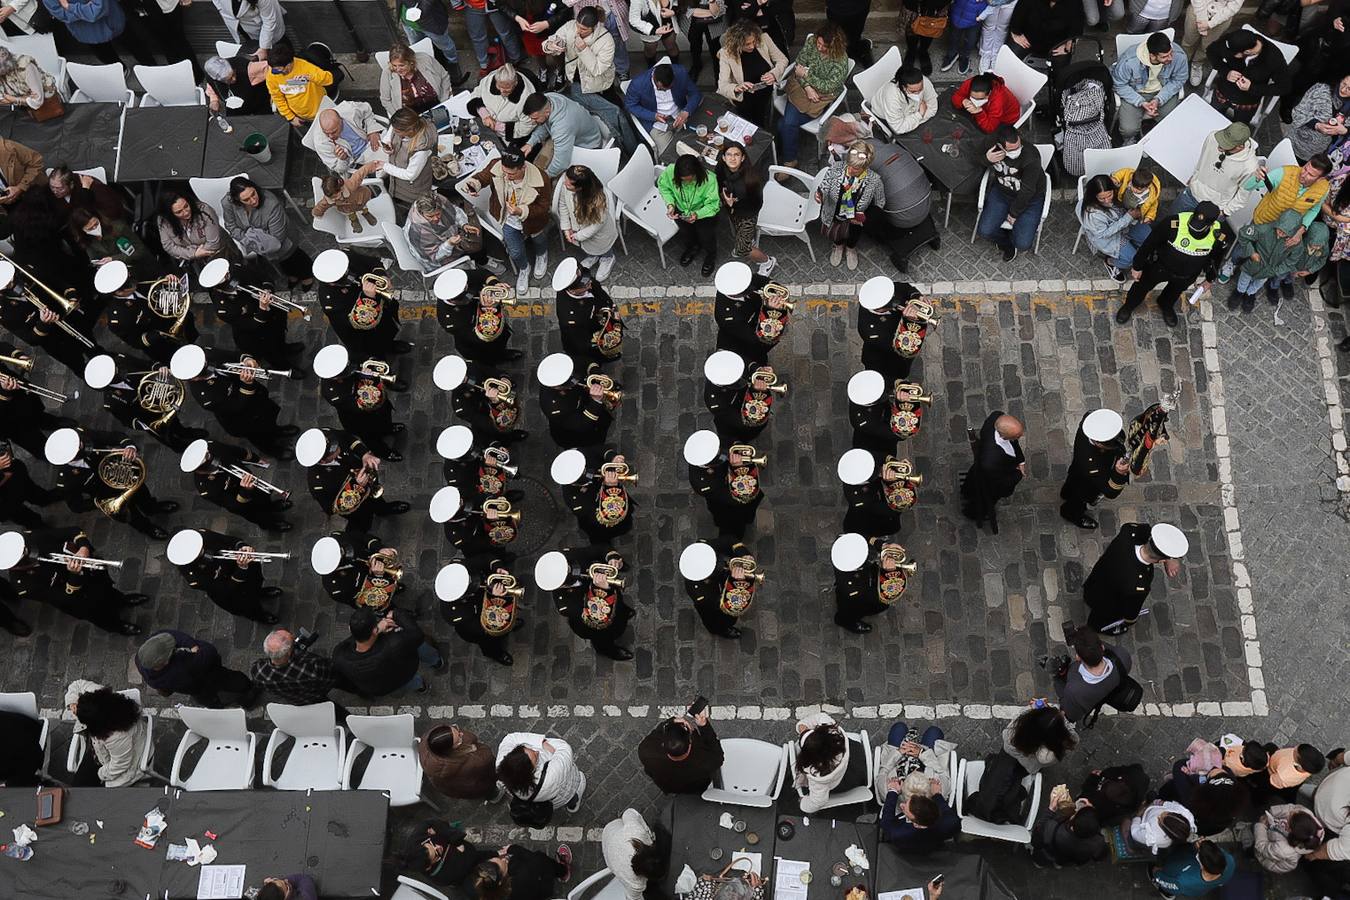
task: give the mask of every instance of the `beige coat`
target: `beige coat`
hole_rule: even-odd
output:
[[[113,733],[102,739],[89,738],[89,741],[99,763],[98,776],[104,787],[112,788],[132,785],[146,774],[140,765],[148,739],[147,724],[143,715],[130,730]],[[99,690],[103,685],[87,680],[75,680],[68,686],[65,697],[67,706],[78,701],[80,695]],[[84,725],[77,723],[74,730],[78,733],[84,733]]]
[[[612,87],[615,75],[614,61],[615,55],[615,46],[613,38],[603,24],[595,29],[582,50],[576,50],[576,21],[572,19],[563,24],[552,37],[563,42],[566,79],[570,82],[575,80],[579,71],[582,93],[600,93]]]
[[[733,59],[729,57],[725,49],[719,49],[717,55],[719,66],[717,93],[734,102],[738,102],[741,98],[733,88],[745,81],[739,54]],[[777,81],[781,83],[784,79],[789,61],[767,33],[761,33],[757,50],[759,54],[769,65]]]
[[[417,70],[424,76],[441,102],[447,99],[454,93],[450,75],[432,56],[417,52],[416,57]],[[403,106],[402,97],[401,79],[386,67],[380,71],[380,96],[382,105],[387,115],[391,115]]]

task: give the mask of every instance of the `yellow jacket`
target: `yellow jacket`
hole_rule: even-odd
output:
[[[1160,200],[1161,186],[1158,178],[1155,174],[1152,179],[1148,196],[1141,205],[1141,222],[1150,223],[1155,220]],[[1116,186],[1116,199],[1123,204],[1135,170],[1126,166],[1113,173],[1111,177]]]
[[[333,75],[328,71],[297,57],[293,62],[290,73],[275,76],[270,70],[265,79],[268,92],[279,114],[289,121],[298,117],[308,121],[316,118],[325,92],[324,87],[333,83]]]

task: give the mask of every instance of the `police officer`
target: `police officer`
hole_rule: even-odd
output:
[[[216,605],[227,612],[269,625],[278,622],[278,615],[263,609],[261,598],[274,599],[281,597],[282,589],[274,586],[263,587],[262,558],[254,555],[254,548],[244,541],[222,533],[204,529],[182,529],[170,540],[166,553],[170,562],[177,567],[189,587],[202,591]]]
[[[700,541],[689,545],[681,552],[679,568],[686,592],[693,602],[703,624],[713,635],[735,640],[742,635],[737,623],[750,609],[763,576],[757,569],[754,558],[743,544],[718,540],[715,544]]]
[[[495,366],[522,357],[521,351],[510,348],[511,330],[506,314],[506,306],[514,303],[511,285],[485,270],[477,268],[469,270],[455,268],[442,273],[434,283],[433,292],[437,299],[437,318],[442,327],[454,338],[457,354],[478,363]]]
[[[311,566],[320,577],[324,590],[334,602],[354,608],[367,608],[381,614],[390,607],[396,594],[407,587],[401,580],[402,570],[398,551],[374,535],[349,529],[320,538],[311,549]]]
[[[555,306],[564,352],[580,365],[593,363],[599,366],[618,360],[622,356],[624,328],[614,301],[586,267],[580,266],[575,258],[567,257],[560,262],[552,277],[552,285],[556,293]]]
[[[613,448],[606,448],[599,456],[599,471],[589,471],[587,456],[577,449],[564,450],[552,461],[551,472],[554,481],[561,487],[564,499],[577,518],[580,529],[589,536],[592,544],[608,544],[618,537],[631,531],[636,505],[625,484],[637,481],[637,476],[630,472],[625,456]]]
[[[862,534],[852,532],[841,535],[832,545],[831,558],[835,571],[836,611],[834,617],[835,624],[856,634],[870,633],[873,627],[864,617],[883,613],[896,603],[904,593],[914,569],[913,563],[908,562],[905,547],[893,542],[868,541]]]
[[[720,350],[713,353],[705,362],[704,402],[713,416],[717,432],[722,437],[745,441],[754,440],[768,425],[773,404],[787,392],[787,385],[780,382],[772,366],[765,364],[757,366],[746,376],[744,361],[734,351]]]
[[[390,438],[405,431],[405,424],[393,422],[393,405],[390,390],[395,377],[389,374],[387,365],[370,366],[373,361],[364,361],[359,368],[352,369],[349,351],[340,344],[330,344],[316,352],[313,362],[314,373],[320,378],[320,394],[324,401],[334,408],[344,429],[355,434],[383,459],[395,462],[403,460],[403,455],[393,448]]]
[[[749,526],[753,524],[758,507],[764,496],[760,483],[760,466],[764,460],[754,456],[754,447],[733,443],[724,454],[720,452],[720,442],[716,434],[708,429],[693,433],[684,444],[684,457],[689,469],[691,485],[705,500],[721,535],[741,539]]]
[[[1155,567],[1161,565],[1168,577],[1176,577],[1180,570],[1179,560],[1187,553],[1189,545],[1186,536],[1176,526],[1161,523],[1153,526],[1127,522],[1096,563],[1083,585],[1084,600],[1089,610],[1088,626],[1105,634],[1122,634],[1134,624],[1142,613],[1153,581]]]
[[[151,597],[142,593],[123,593],[113,583],[109,569],[117,567],[98,563],[93,544],[82,530],[68,527],[21,533],[11,531],[0,536],[0,570],[8,570],[16,597],[49,605],[68,615],[86,621],[107,632],[131,636],[142,633],[142,627],[122,617],[124,610],[147,603]],[[57,553],[67,558],[54,561],[38,561],[44,557],[53,557]]]
[[[323,311],[340,342],[358,359],[389,359],[391,355],[409,353],[413,348],[413,343],[397,340],[399,325],[399,302],[390,291],[391,284],[377,262],[364,257],[353,258],[341,250],[331,249],[318,254],[312,266],[312,274],[317,282],[316,289]]]
[[[604,443],[623,395],[612,388],[613,381],[600,373],[598,365],[591,363],[585,382],[575,378],[577,362],[565,353],[554,353],[541,360],[536,372],[540,385],[540,406],[554,442],[561,448],[593,447]],[[610,389],[605,388],[606,381],[612,385]]]
[[[107,319],[109,329],[133,350],[147,355],[155,362],[166,363],[180,346],[196,342],[199,336],[189,300],[178,299],[178,303],[188,303],[185,311],[176,317],[158,312],[151,307],[148,293],[143,291],[124,262],[115,259],[100,267],[94,275],[95,290],[108,298]],[[170,275],[160,290],[172,293],[181,288],[177,276]]]
[[[575,634],[591,643],[597,653],[619,662],[633,659],[632,651],[618,644],[636,612],[623,601],[622,591],[625,585],[617,576],[625,565],[622,556],[612,549],[589,548],[579,550],[567,549],[546,553],[536,562],[535,573],[536,583],[540,590],[551,593],[558,612],[562,614]]]
[[[892,281],[882,275],[867,280],[859,289],[858,332],[862,340],[862,363],[865,368],[881,372],[888,382],[908,380],[913,363],[922,348],[928,329],[937,323],[930,305],[921,299],[921,293],[909,283]]]
[[[478,646],[487,658],[506,666],[513,665],[513,657],[506,649],[507,635],[523,623],[518,611],[518,604],[523,592],[506,566],[495,560],[489,563],[483,575],[475,577],[462,562],[454,562],[442,568],[435,580],[435,591],[442,604],[442,615],[462,639]]]
[[[842,531],[859,533],[870,539],[894,534],[900,530],[900,514],[913,507],[917,499],[917,487],[922,481],[910,460],[886,456],[879,465],[867,450],[854,448],[841,455],[837,468],[847,506]]]
[[[267,463],[258,455],[237,446],[222,442],[200,439],[191,443],[180,456],[180,469],[185,473],[191,473],[197,493],[204,499],[257,525],[265,530],[283,533],[292,530],[292,524],[284,519],[284,512],[292,506],[288,493],[273,485],[266,485],[248,467],[265,468]]]
[[[1066,520],[1083,529],[1092,530],[1098,527],[1097,521],[1087,513],[1087,506],[1096,504],[1103,497],[1114,500],[1130,481],[1130,472],[1123,432],[1123,419],[1119,413],[1108,409],[1097,409],[1087,414],[1080,423],[1074,442],[1072,459],[1060,495],[1062,499],[1060,514]]]
[[[282,425],[278,423],[280,407],[271,397],[267,384],[271,376],[261,368],[257,359],[246,354],[232,355],[222,351],[206,351],[195,345],[185,345],[173,354],[170,364],[172,375],[185,383],[200,407],[213,414],[226,433],[252,443],[267,455],[282,459],[291,459],[292,452],[286,441],[298,433],[298,427],[292,424]]]
[[[172,376],[171,368],[122,354],[104,354],[92,358],[85,367],[84,379],[87,386],[103,393],[103,408],[129,430],[149,432],[168,448],[180,453],[194,440],[206,437],[208,433],[205,429],[189,427],[182,421],[181,414],[187,391],[184,384]]]
[[[41,515],[27,505],[47,506],[61,499],[57,491],[40,487],[32,480],[25,463],[15,457],[11,444],[6,440],[0,440],[0,519],[15,522],[26,528],[38,528],[47,526]]]
[[[518,427],[521,415],[518,395],[511,380],[499,371],[485,372],[477,366],[472,367],[461,357],[451,354],[439,360],[433,372],[433,381],[440,390],[451,391],[452,410],[468,424],[477,438],[486,442],[499,441],[507,444],[523,440],[528,437],[528,432]]]
[[[293,379],[301,380],[305,375],[301,358],[305,347],[303,343],[286,341],[289,312],[284,306],[286,302],[273,294],[267,276],[257,268],[248,264],[232,267],[228,260],[219,258],[205,264],[198,278],[198,285],[208,290],[218,317],[229,325],[236,347],[278,369],[291,369]],[[311,314],[306,310],[304,316],[307,321]]]
[[[1167,325],[1174,326],[1179,322],[1175,307],[1178,298],[1199,276],[1203,276],[1203,288],[1208,290],[1233,242],[1233,230],[1222,220],[1217,204],[1204,200],[1193,211],[1177,213],[1166,220],[1155,222],[1148,236],[1135,255],[1129,275],[1133,280],[1124,304],[1115,315],[1116,323],[1125,324],[1155,286],[1164,284],[1156,302]]]
[[[311,494],[326,514],[344,517],[351,527],[359,531],[370,531],[375,516],[401,515],[409,511],[410,505],[405,501],[390,501],[383,496],[384,488],[380,481],[379,469],[381,460],[354,434],[336,429],[312,428],[301,434],[296,443],[295,456],[297,462],[309,469],[308,486]]]

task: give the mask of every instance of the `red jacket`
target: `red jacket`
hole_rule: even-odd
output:
[[[986,104],[972,117],[976,125],[985,133],[992,133],[1001,123],[1014,124],[1021,114],[1020,103],[1017,98],[1005,84],[1001,76],[991,75],[993,85]],[[969,97],[971,86],[971,79],[966,79],[952,95],[952,105],[959,110],[963,110],[964,101]]]

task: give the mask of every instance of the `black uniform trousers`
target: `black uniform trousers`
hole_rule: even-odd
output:
[[[1132,311],[1142,305],[1147,295],[1155,286],[1162,284],[1163,288],[1156,297],[1156,302],[1160,310],[1168,310],[1175,311],[1176,303],[1182,292],[1194,282],[1196,275],[1174,276],[1155,264],[1142,269],[1140,279],[1132,284],[1127,294],[1124,307]]]
[[[31,477],[25,464],[17,459],[12,459],[9,470],[0,473],[0,518],[14,522],[26,528],[44,527],[45,523],[39,513],[29,508],[26,504],[44,506],[59,500],[59,494],[55,491],[38,486]]]
[[[1063,502],[1060,508],[1061,516],[1076,522],[1086,516],[1088,505],[1095,505],[1102,495],[1095,484],[1088,479],[1076,477],[1070,472],[1061,488],[1060,495]]]

